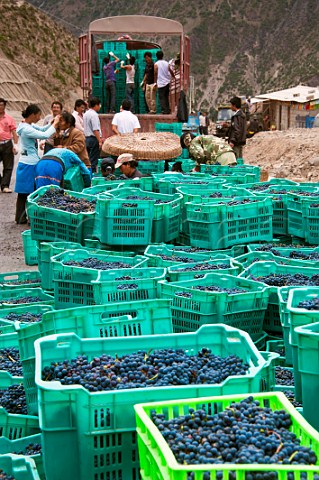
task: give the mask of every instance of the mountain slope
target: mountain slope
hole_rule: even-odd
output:
[[[180,21],[191,39],[191,66],[195,81],[198,105],[209,107],[235,93],[249,95],[288,87],[302,82],[311,85],[319,85],[319,41],[317,33],[317,27],[319,19],[319,2],[315,0],[244,0],[199,0],[195,2],[187,2],[180,0],[163,0],[159,3],[148,0],[109,0],[105,3],[98,0],[28,0],[34,5],[64,22],[77,33],[87,29],[89,23],[94,19],[116,15],[138,14],[162,16]],[[163,46],[169,48],[170,43],[164,41]]]

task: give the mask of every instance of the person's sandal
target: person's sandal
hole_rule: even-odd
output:
[[[12,193],[12,189],[11,189],[7,187],[3,188],[2,192],[5,193]]]

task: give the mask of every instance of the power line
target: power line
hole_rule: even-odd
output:
[[[83,28],[81,28],[78,26],[67,21],[62,18],[47,11],[40,7],[46,2],[44,2],[38,7],[33,7],[39,10],[46,15],[51,17],[54,19],[58,20],[58,22],[61,22],[65,24],[66,25],[70,26],[74,29],[81,33],[85,32],[84,31]]]

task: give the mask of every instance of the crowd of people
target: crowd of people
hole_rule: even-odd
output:
[[[51,113],[44,118],[42,127],[38,125],[42,113],[38,105],[30,104],[22,113],[23,120],[17,127],[13,118],[6,113],[6,100],[0,97],[0,162],[2,161],[2,172],[0,176],[1,192],[12,193],[10,186],[14,163],[14,155],[18,153],[18,142],[20,153],[16,174],[15,191],[17,195],[15,220],[17,224],[27,224],[26,203],[28,195],[41,186],[53,184],[63,187],[63,177],[67,170],[75,165],[79,166],[85,186],[90,186],[92,174],[96,173],[103,143],[99,112],[101,105],[100,99],[92,96],[87,103],[81,99],[76,100],[72,114],[64,110],[61,102],[53,101],[51,105]],[[189,134],[182,135],[181,144],[183,148],[188,148],[190,156],[198,163],[194,170],[199,172],[201,163],[218,163],[222,165],[236,164],[236,159],[242,157],[242,150],[246,140],[246,119],[240,107],[240,98],[234,97],[230,100],[234,113],[231,122],[228,143],[224,140],[208,134],[208,122],[206,113],[200,115],[200,135],[195,138]],[[123,179],[138,178],[142,175],[138,168],[138,163],[130,153],[124,153],[116,159],[110,158],[104,159],[101,165],[102,175],[107,179],[114,179],[115,169],[119,168]],[[120,112],[115,114],[112,120],[112,130],[115,135],[137,133],[141,127],[137,116],[131,112],[132,102],[126,98],[122,103]],[[165,89],[160,93],[163,107],[168,108],[164,98],[168,91],[158,80],[161,76],[162,52],[158,52],[159,66],[154,69],[154,78],[158,85],[158,89]],[[146,73],[144,79],[147,97],[152,95],[148,74]],[[174,162],[171,172],[183,173],[181,162]],[[130,57],[130,66],[134,68],[134,58]],[[127,90],[131,93],[131,87]],[[116,56],[114,62],[118,60]]]

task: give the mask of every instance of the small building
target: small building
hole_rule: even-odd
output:
[[[270,129],[285,130],[291,128],[300,128],[312,126],[312,118],[316,116],[319,112],[319,87],[316,88],[303,85],[299,85],[292,88],[258,95],[252,99],[251,113],[262,111],[264,117],[265,129]]]

